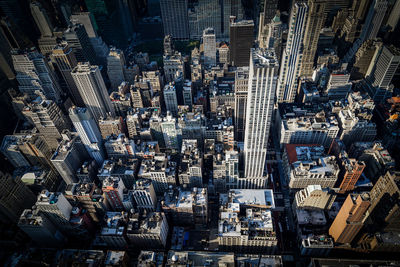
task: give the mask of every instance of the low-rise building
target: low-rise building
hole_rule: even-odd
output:
[[[199,225],[206,225],[208,222],[208,193],[207,188],[198,188],[194,187],[191,191],[184,191],[179,188],[171,188],[164,194],[164,198],[162,202],[162,208],[168,217],[174,224],[187,226],[188,225],[198,224]]]
[[[330,210],[331,207],[337,196],[331,192],[327,189],[322,189],[321,185],[309,185],[303,189],[296,192],[294,201],[293,202],[293,210],[296,210],[297,208],[312,209]]]
[[[272,218],[271,209],[275,207],[275,204],[272,190],[234,189],[225,194],[220,194],[220,201],[221,205],[218,226],[218,240],[220,249],[239,252],[245,252],[274,253],[277,248],[277,239]]]
[[[129,240],[130,246],[135,247],[139,247],[145,249],[164,248],[166,247],[168,231],[168,225],[167,220],[163,212],[150,212],[144,219],[137,213],[132,215],[129,219],[127,230],[127,236]]]
[[[152,181],[154,188],[157,193],[162,193],[168,189],[169,185],[176,185],[176,173],[177,175],[176,166],[176,162],[171,160],[164,154],[157,154],[154,158],[150,159],[144,159],[141,164],[138,176],[140,178],[150,179]]]
[[[336,162],[336,156],[327,156],[324,152],[324,147],[317,145],[303,145],[287,144],[285,147],[285,152],[283,158],[285,174],[290,188],[293,189],[301,189],[311,185],[319,185],[323,188],[329,187],[330,188],[334,187],[339,175],[339,168]]]
[[[190,188],[197,187],[202,187],[203,183],[202,170],[203,164],[202,159],[202,155],[201,155],[197,145],[197,140],[183,139],[181,153],[182,159],[181,157],[181,162],[178,175],[180,185],[182,186],[185,185]]]
[[[127,214],[122,212],[107,212],[104,218],[106,225],[102,227],[101,231],[97,234],[93,244],[96,247],[104,247],[118,249],[125,249],[128,244],[128,240],[126,236]]]
[[[137,208],[142,212],[146,210],[148,212],[155,211],[155,210],[157,203],[157,199],[153,184],[151,180],[145,179],[138,179],[133,186],[133,192],[132,190],[133,198]]]

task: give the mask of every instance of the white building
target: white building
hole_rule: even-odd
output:
[[[311,115],[300,115],[288,116],[288,114],[282,117],[280,125],[280,143],[282,147],[285,144],[319,144],[328,147],[330,146],[332,139],[336,138],[339,132],[339,128],[338,123],[335,117],[331,116],[328,119],[323,112],[316,112]]]
[[[105,154],[103,146],[103,142],[101,134],[97,124],[91,115],[88,109],[76,107],[72,107],[69,111],[69,115],[71,120],[83,143],[90,156],[97,162],[98,166],[101,166],[105,158]]]
[[[266,253],[273,254],[277,247],[277,241],[271,211],[275,206],[273,194],[272,190],[242,190],[234,189],[225,194],[220,194],[220,215],[218,225],[218,237],[219,247],[223,249],[228,249],[237,252]]]
[[[178,107],[177,94],[175,86],[170,83],[164,87],[163,95],[164,93],[164,101],[166,106],[166,110],[170,112],[175,116],[177,116],[178,111]]]
[[[323,188],[333,188],[337,180],[340,169],[336,162],[335,156],[326,156],[324,152],[324,147],[316,145],[303,145],[287,144],[285,148],[286,148],[283,158],[284,171],[290,188],[293,189],[303,189],[310,185],[319,185]]]
[[[260,178],[264,176],[264,170],[267,148],[268,139],[273,110],[277,78],[278,64],[273,50],[256,49],[252,49],[251,52],[247,102],[246,115],[246,121],[244,147],[245,173],[245,178]],[[264,186],[260,184],[259,187]]]
[[[93,117],[96,122],[100,117],[107,117],[107,115],[115,116],[115,114],[107,89],[105,85],[98,66],[94,66],[87,63],[79,63],[72,71],[72,76],[82,97],[83,101]]]

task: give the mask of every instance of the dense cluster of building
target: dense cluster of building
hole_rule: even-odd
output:
[[[0,248],[6,247],[0,258],[12,265],[54,264],[58,266],[254,266],[280,266],[286,261],[322,266],[326,257],[331,257],[329,266],[341,265],[334,257],[362,257],[393,259],[400,250],[400,173],[398,169],[400,145],[400,49],[396,43],[400,25],[400,1],[372,0],[339,1],[313,0],[291,2],[289,12],[280,12],[281,4],[276,1],[207,0],[111,1],[29,1],[30,18],[41,36],[31,41],[18,30],[22,22],[13,22],[14,1],[0,1],[0,36],[0,78],[9,78],[8,101],[18,122],[12,130],[7,124],[0,148],[7,166],[0,177]],[[157,53],[138,51],[142,40],[156,35],[163,30],[162,48]]]

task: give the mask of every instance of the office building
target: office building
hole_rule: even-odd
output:
[[[366,15],[365,21],[362,30],[360,38],[362,42],[366,40],[375,39],[377,36],[379,32],[382,25],[383,20],[385,16],[388,4],[388,1],[384,0],[373,0],[370,4],[370,6],[367,14]]]
[[[29,209],[25,209],[18,221],[18,227],[28,235],[33,241],[33,242],[41,247],[61,247],[64,241],[64,237],[61,232],[57,229],[57,225],[53,224],[41,211],[36,209],[33,210]]]
[[[49,18],[46,11],[38,1],[32,1],[30,4],[30,8],[32,16],[33,17],[37,27],[39,30],[42,36],[52,36],[53,32],[53,27]]]
[[[371,203],[370,196],[368,193],[358,194],[349,194],[342,206],[334,221],[329,229],[329,233],[333,238],[336,243],[351,243],[355,237],[361,229],[368,209]]]
[[[228,194],[220,194],[220,201],[221,204],[218,225],[218,241],[220,249],[244,253],[255,252],[273,254],[277,247],[277,241],[272,218],[271,209],[275,207],[274,197],[271,190],[237,189],[229,190]]]
[[[329,191],[329,189],[322,189],[321,185],[309,185],[306,187],[296,192],[294,201],[293,202],[293,210],[299,209],[320,210],[325,210],[329,211],[331,209],[332,205],[336,198],[335,194]]]
[[[166,110],[170,112],[173,116],[177,116],[178,112],[178,102],[177,97],[176,86],[171,84],[169,84],[165,86],[163,92],[164,96],[164,100],[166,108]]]
[[[393,78],[400,63],[400,49],[393,46],[383,46],[381,54],[378,57],[375,65],[368,79],[371,84],[369,91],[370,96],[376,101],[380,102],[391,96],[392,89],[391,83]]]
[[[332,140],[337,137],[340,129],[336,118],[332,115],[329,116],[325,115],[324,111],[314,110],[315,109],[310,110],[290,107],[288,110],[280,110],[280,121],[278,118],[277,122],[280,134],[280,142],[281,146],[288,144],[315,144],[324,145],[327,149],[331,144]]]
[[[88,62],[93,65],[97,63],[96,54],[94,50],[84,26],[85,25],[79,24],[73,24],[66,29],[63,34],[64,40],[68,43],[72,50],[78,62]]]
[[[92,116],[95,121],[97,121],[102,117],[107,117],[107,115],[115,116],[113,107],[108,93],[102,77],[98,66],[91,65],[88,63],[79,63],[72,71],[72,76],[74,80],[82,98],[84,103],[88,109]]]
[[[286,46],[283,51],[277,92],[277,98],[278,102],[292,102],[295,100],[296,92],[298,85],[298,79],[301,74],[303,51],[305,33],[308,17],[309,6],[307,4],[299,2],[300,3],[294,3],[291,12],[289,22],[290,26]]]
[[[81,166],[84,161],[88,159],[88,155],[86,150],[78,134],[71,134],[71,137],[66,136],[60,143],[57,149],[53,155],[51,161],[55,168],[61,176],[67,185],[78,181],[76,174],[77,171]]]
[[[138,214],[133,214],[129,219],[127,230],[126,234],[131,246],[136,247],[140,247],[144,249],[152,249],[157,248],[161,249],[166,247],[168,232],[168,223],[164,213],[162,212],[151,212],[144,218],[138,218]]]
[[[335,156],[329,156],[325,155],[323,146],[313,145],[303,145],[287,144],[285,147],[285,153],[283,157],[283,168],[290,188],[299,189],[303,189],[310,185],[319,185],[323,188],[333,188],[339,176],[339,166],[337,165]]]
[[[20,149],[18,145],[19,141],[23,138],[17,135],[7,135],[3,138],[0,150],[2,153],[12,165],[16,168],[23,167],[27,167],[31,166],[31,164],[24,155]]]
[[[27,51],[13,51],[12,54],[13,65],[15,70],[20,92],[26,93],[31,97],[35,97],[35,91],[40,91],[49,99],[56,101],[60,99],[61,90],[55,75],[50,67],[46,58],[34,49]]]
[[[69,109],[69,114],[70,118],[84,145],[87,151],[92,158],[97,162],[98,166],[101,166],[105,158],[105,153],[104,151],[102,138],[98,127],[95,121],[91,115],[88,109],[84,108],[74,107]]]
[[[101,133],[103,139],[107,139],[110,135],[114,135],[118,136],[122,131],[123,133],[123,123],[121,117],[111,118],[113,117],[109,117],[105,118],[102,118],[98,121],[99,129]]]
[[[155,211],[155,210],[157,203],[157,199],[153,184],[151,180],[142,179],[139,179],[134,183],[133,188],[133,197],[136,204],[136,206],[140,211],[144,211],[145,210],[148,212]]]
[[[247,100],[248,84],[249,78],[248,74],[250,69],[247,67],[241,67],[236,70],[235,77],[235,87],[234,85],[235,91],[234,93],[235,97],[235,106],[234,110],[235,112],[234,116],[235,134],[235,139],[238,141],[244,141],[245,123],[246,116]]]
[[[355,55],[355,61],[351,73],[351,80],[358,80],[367,77],[372,70],[375,61],[380,53],[383,45],[382,42],[374,40],[366,40],[360,47],[357,51]]]
[[[231,22],[230,27],[230,45],[229,49],[230,53],[230,64],[239,67],[245,66],[249,66],[250,58],[250,51],[253,45],[254,33],[254,22],[251,20],[240,20],[242,21]]]
[[[70,20],[72,24],[82,24],[84,27],[97,57],[97,59],[102,65],[106,65],[106,58],[108,54],[109,49],[102,39],[97,33],[98,26],[92,13],[88,12],[77,12],[70,15]]]
[[[117,90],[119,85],[125,80],[124,75],[125,62],[125,58],[123,53],[124,52],[119,49],[114,48],[116,47],[112,47],[109,52],[109,53],[107,57],[107,74],[110,80],[112,90]]]
[[[352,83],[350,81],[349,83],[350,76],[351,75],[346,72],[341,72],[337,71],[332,73],[331,72],[327,86],[327,91],[329,99],[341,99],[346,98],[352,87]]]
[[[165,213],[168,218],[176,225],[206,225],[208,222],[208,192],[206,188],[199,188],[195,187],[191,190],[183,190],[179,188],[169,188],[164,194],[164,198],[162,204],[162,209]]]
[[[268,139],[273,109],[277,78],[278,64],[273,50],[256,49],[252,49],[250,59],[249,80],[246,113],[246,121],[244,146],[245,174],[245,178],[259,178],[264,177],[264,171]]]
[[[395,30],[398,24],[400,16],[400,1],[396,0],[394,4],[393,3],[392,9],[386,23],[386,26],[390,27],[390,30],[393,31]]]
[[[212,28],[208,28],[203,30],[202,41],[203,41],[204,57],[204,63],[206,67],[216,66],[216,39],[215,30]]]
[[[181,147],[182,139],[182,129],[179,128],[175,118],[173,117],[169,114],[167,114],[167,116],[163,118],[162,122],[160,123],[161,125],[161,130],[163,137],[163,143],[167,149],[171,149],[177,151],[179,151]]]
[[[52,61],[57,67],[61,75],[63,82],[60,87],[64,87],[66,92],[71,96],[74,103],[75,104],[83,107],[84,103],[77,87],[72,77],[71,72],[77,65],[77,61],[75,56],[71,48],[67,42],[61,42],[54,47],[51,53],[50,57]]]
[[[188,9],[188,0],[160,0],[161,11],[161,15],[163,22],[164,31],[164,35],[171,35],[173,39],[184,40],[189,39],[189,32]]]
[[[308,10],[307,22],[305,27],[303,45],[304,43],[304,47],[302,53],[302,59],[301,66],[300,75],[304,77],[311,78],[313,73],[314,67],[314,61],[316,54],[319,37],[321,30],[323,27],[325,22],[326,16],[325,10],[329,1],[325,0],[308,0],[307,4]]]
[[[30,122],[36,127],[39,132],[45,139],[48,143],[51,148],[55,150],[58,146],[58,143],[61,139],[61,133],[66,129],[70,129],[70,124],[69,122],[61,110],[54,101],[48,100],[43,96],[39,96],[24,107],[22,113],[26,118]]]
[[[59,228],[62,233],[65,233],[72,228],[69,221],[71,217],[72,207],[71,205],[65,197],[63,193],[57,192],[50,192],[44,189],[39,195],[36,202],[35,206],[37,207],[37,210],[41,211],[49,220]]]
[[[13,223],[17,222],[20,216],[24,209],[30,208],[35,202],[35,196],[29,188],[18,178],[13,178],[10,174],[6,173],[0,172],[0,185],[2,189],[2,193],[0,197],[0,221],[3,223]]]
[[[162,252],[158,252],[142,250],[139,255],[138,258],[138,267],[146,267],[150,265],[156,267],[162,267],[163,265],[164,257],[164,253]]]
[[[278,9],[278,5],[279,1],[275,0],[271,1],[265,0],[263,4],[263,12],[260,13],[260,22],[259,20],[260,27],[269,24],[274,17]]]

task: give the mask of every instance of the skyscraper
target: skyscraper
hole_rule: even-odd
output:
[[[15,178],[15,179],[8,174],[0,172],[0,186],[1,190],[0,201],[0,222],[6,223],[13,222],[17,222],[20,216],[24,209],[29,208],[35,203],[35,196],[21,180],[20,178]]]
[[[278,6],[279,0],[265,0],[264,3],[264,8],[262,13],[260,13],[260,25],[265,25],[269,24],[274,17],[278,8]]]
[[[49,18],[46,12],[46,11],[39,2],[35,1],[34,1],[30,3],[30,5],[31,13],[38,28],[39,29],[42,36],[52,36],[53,32],[53,27]]]
[[[79,106],[83,106],[84,103],[74,80],[72,77],[71,72],[77,65],[77,61],[74,54],[72,50],[69,46],[67,42],[62,42],[57,45],[53,50],[51,55],[51,59],[56,65],[61,75],[64,82],[60,84],[62,87],[64,86],[66,90],[65,91],[69,92],[70,96],[71,96],[74,103]]]
[[[293,102],[295,98],[298,83],[298,79],[300,75],[302,58],[304,34],[307,23],[308,9],[308,5],[300,2],[293,5],[291,12],[289,24],[290,25],[288,35],[286,46],[283,52],[282,57],[280,73],[277,92],[277,96],[278,102]]]
[[[85,62],[89,61],[92,65],[97,63],[96,58],[96,54],[84,26],[81,24],[75,24],[71,26],[66,30],[65,30],[63,34],[65,41],[67,41],[73,52],[78,62]]]
[[[208,29],[204,29],[202,39],[203,37],[204,55],[204,64],[207,66],[215,66],[216,64],[216,37],[215,32],[213,28],[206,28]]]
[[[308,0],[308,15],[307,22],[304,35],[304,39],[303,44],[304,44],[303,57],[301,67],[300,75],[306,77],[311,78],[313,73],[314,61],[317,49],[318,42],[321,29],[324,25],[326,17],[325,10],[328,0]]]
[[[111,87],[113,90],[117,90],[119,85],[124,81],[124,74],[125,60],[123,52],[119,49],[112,47],[108,55],[107,60],[107,73],[111,83]]]
[[[166,104],[166,110],[170,112],[175,116],[177,116],[178,110],[177,94],[175,86],[171,84],[167,85],[166,85],[163,92],[164,96],[165,106]]]
[[[26,119],[34,125],[39,131],[43,136],[51,148],[55,150],[58,146],[58,143],[61,138],[61,134],[63,130],[70,128],[70,123],[55,102],[51,100],[48,100],[42,96],[38,96],[35,100],[31,101],[28,105],[25,106],[22,112]]]
[[[42,92],[48,98],[57,101],[60,97],[60,87],[54,73],[49,66],[46,58],[41,54],[34,49],[27,51],[13,51],[12,56],[14,68],[19,86],[19,90],[23,93],[27,93],[29,96],[34,97],[36,96],[35,91],[38,90]]]
[[[234,119],[235,131],[235,136],[236,140],[242,142],[244,138],[245,126],[246,115],[247,99],[248,86],[249,76],[249,67],[241,67],[236,70],[235,77],[235,110]]]
[[[104,117],[104,119],[108,115],[114,116],[114,110],[112,106],[111,101],[99,69],[98,66],[91,65],[88,63],[79,63],[72,71],[72,76],[83,100],[83,101],[93,117],[94,121],[98,121],[100,117]]]
[[[83,162],[88,159],[87,151],[86,151],[82,142],[79,136],[76,134],[64,139],[60,144],[56,151],[53,155],[51,159],[52,163],[67,185],[78,181],[76,174],[77,170],[81,167]]]
[[[105,154],[104,150],[102,137],[98,126],[87,108],[72,107],[69,111],[69,115],[73,124],[81,139],[87,151],[92,158],[97,162],[98,166],[101,166],[105,158]]]
[[[363,26],[361,36],[360,35],[361,42],[364,42],[365,40],[374,39],[376,38],[378,33],[380,29],[387,10],[388,2],[385,0],[373,0],[371,4],[365,20],[365,22]]]
[[[370,207],[370,197],[368,193],[364,193],[359,195],[355,194],[349,194],[336,217],[329,229],[329,234],[334,238],[335,242],[340,243],[351,243],[357,234],[361,230],[369,205]]]
[[[230,26],[230,61],[232,65],[240,67],[243,66],[248,66],[250,57],[250,50],[253,44],[254,34],[254,24],[252,20],[241,20],[243,21],[232,22]]]
[[[164,35],[172,35],[172,39],[189,39],[189,32],[188,9],[188,0],[160,0],[161,12],[164,30]]]
[[[273,109],[276,86],[277,78],[278,64],[273,50],[257,49],[252,49],[250,57],[250,66],[249,75],[247,104],[246,115],[246,122],[244,146],[245,174],[245,178],[260,178],[264,176],[264,169],[266,157],[268,139]],[[263,185],[256,185],[262,187]]]

